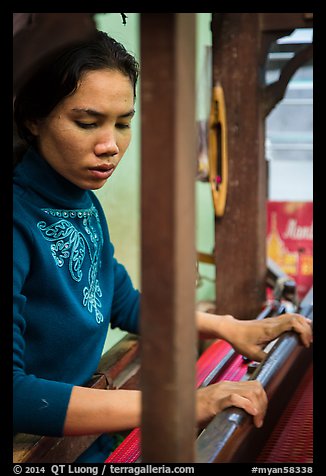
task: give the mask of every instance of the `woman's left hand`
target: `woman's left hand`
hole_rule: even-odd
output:
[[[266,318],[262,320],[242,320],[234,319],[228,324],[231,324],[228,337],[228,341],[237,352],[255,361],[262,361],[267,356],[263,350],[266,345],[287,331],[293,331],[297,332],[303,345],[308,348],[312,342],[312,321],[302,315],[293,313],[286,313],[279,316]]]

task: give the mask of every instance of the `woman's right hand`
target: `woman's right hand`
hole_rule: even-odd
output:
[[[240,382],[226,381],[222,381],[197,390],[197,420],[199,427],[203,428],[219,413],[226,408],[233,406],[238,407],[243,409],[253,417],[254,424],[258,428],[262,426],[268,403],[266,392],[259,381],[251,381]]]

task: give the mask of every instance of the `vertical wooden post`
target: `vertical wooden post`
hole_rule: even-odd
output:
[[[229,313],[241,319],[252,318],[260,311],[262,303],[265,298],[266,262],[266,212],[267,184],[266,163],[264,155],[264,119],[262,115],[261,93],[263,81],[261,76],[264,72],[261,63],[260,13],[215,13],[213,17],[212,25],[213,39],[213,82],[219,81],[223,87],[226,107],[229,161],[229,176],[227,202],[224,216],[216,220],[215,236],[217,313]]]
[[[195,400],[194,396],[196,351],[195,312],[195,259],[194,192],[196,161],[195,96],[195,13],[141,13],[141,95],[142,133],[142,208],[142,291],[141,324],[142,370],[141,380],[143,409],[142,416],[142,462],[193,462],[195,449]]]

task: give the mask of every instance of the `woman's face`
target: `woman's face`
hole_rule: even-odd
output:
[[[123,156],[131,140],[131,120],[134,114],[134,101],[133,86],[129,78],[118,71],[114,70],[103,69],[84,73],[75,92],[57,105],[46,119],[28,125],[30,130],[37,138],[37,142],[40,154],[62,176],[80,188],[93,190],[101,188],[112,174]]]

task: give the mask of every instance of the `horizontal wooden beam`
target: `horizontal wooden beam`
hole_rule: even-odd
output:
[[[261,31],[267,31],[290,30],[298,28],[311,28],[313,25],[313,13],[261,13]]]
[[[197,252],[197,260],[200,262],[208,264],[212,264],[215,265],[215,259],[214,254],[210,254],[202,252]]]

